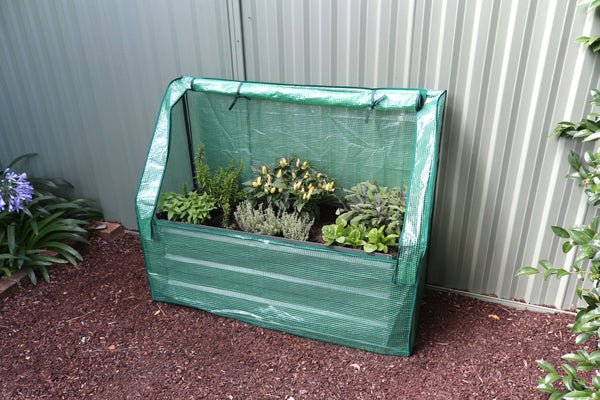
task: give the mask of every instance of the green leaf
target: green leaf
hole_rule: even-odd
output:
[[[587,333],[582,333],[576,337],[575,343],[578,345],[584,344],[586,342],[594,335]]]
[[[589,357],[589,360],[592,361],[600,361],[600,350],[597,350],[593,352],[592,353]]]
[[[573,379],[577,379],[578,378],[578,374],[575,368],[568,364],[564,364],[564,362],[561,366]]]
[[[32,284],[37,285],[37,280],[34,272],[32,268],[30,267],[26,267],[26,271],[29,278],[32,283]]]
[[[552,393],[548,400],[559,400],[563,398],[563,395],[566,393],[563,391],[554,391],[556,392]]]
[[[539,384],[536,388],[536,390],[549,393],[554,393],[555,391],[555,389],[552,384],[543,382],[545,383],[543,383]]]
[[[595,369],[595,368],[594,364],[590,363],[581,363],[577,365],[576,368],[579,371],[589,371]]]
[[[568,156],[568,161],[572,168],[576,170],[580,170],[581,166],[578,155],[575,152],[571,151]]]
[[[533,275],[542,272],[537,269],[532,267],[523,267],[525,268],[521,268],[516,274],[516,276],[520,276]]]
[[[545,260],[540,260],[539,263],[543,268],[547,270],[547,269],[551,269],[553,268],[552,264],[549,260],[543,259]]]
[[[579,354],[570,353],[563,356],[561,357],[564,359],[568,361],[581,362],[586,360],[586,358]]]
[[[587,399],[591,399],[591,392],[587,391],[573,391],[569,393],[568,393],[563,396],[564,399],[573,399],[577,398],[578,399],[582,399],[586,398]]]
[[[573,247],[573,244],[570,242],[564,242],[562,246],[562,250],[565,254],[569,252]]]
[[[37,156],[37,153],[27,153],[18,157],[11,161],[7,167],[7,168],[11,168],[20,161],[24,159],[33,158],[31,157]]]
[[[581,141],[586,142],[594,141],[600,139],[600,131],[596,131],[596,132],[588,136],[584,139]]]
[[[364,251],[369,253],[372,252],[376,251],[378,248],[378,246],[371,243],[366,243],[363,248],[364,248]]]
[[[40,266],[39,269],[40,272],[45,281],[49,283],[50,282],[50,278],[47,270],[45,266]]]
[[[536,362],[538,365],[539,366],[547,372],[554,373],[556,373],[556,371],[554,367],[548,362],[544,360],[536,360]]]
[[[15,223],[11,223],[7,228],[7,234],[9,253],[13,255],[14,255],[15,251],[16,244],[15,231],[16,224]]]
[[[571,275],[570,274],[567,270],[563,269],[558,269],[556,272],[556,278],[559,279],[565,276]]]
[[[592,238],[590,235],[583,231],[579,230],[571,229],[570,231],[570,235],[574,243],[578,245],[584,245],[588,243],[589,243]]]
[[[555,235],[562,238],[569,239],[570,237],[568,231],[558,226],[552,226],[551,228]]]
[[[561,379],[561,376],[559,374],[555,373],[551,373],[547,374],[543,381],[544,383],[551,384],[560,379]]]

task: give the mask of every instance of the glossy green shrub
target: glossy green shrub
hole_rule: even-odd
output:
[[[600,216],[595,216],[589,223],[565,228],[557,226],[551,226],[553,233],[564,241],[561,247],[564,253],[575,252],[574,262],[570,265],[556,268],[549,260],[540,260],[538,266],[521,268],[517,273],[518,276],[542,274],[545,280],[553,276],[560,278],[575,276],[581,282],[577,289],[577,295],[585,304],[578,308],[574,323],[568,326],[576,336],[575,345],[579,346],[591,341],[597,349],[600,337],[600,293],[597,288],[600,284]],[[546,376],[539,379],[537,389],[550,395],[549,400],[566,399],[600,399],[600,350],[589,352],[583,349],[562,356],[566,362],[561,364],[560,368],[556,368],[545,360],[537,360],[538,365],[546,372]],[[573,152],[569,153],[568,162],[573,170],[567,177],[577,180],[588,198],[588,203],[595,207],[600,207],[600,151],[586,152],[582,158]],[[585,142],[600,140],[600,123],[598,114],[592,113],[578,123],[568,122],[560,122],[552,133],[564,137],[580,139]],[[596,51],[600,51],[600,37],[582,37],[577,40]],[[593,89],[591,104],[600,106],[600,91]],[[586,4],[592,10],[600,6],[600,0],[587,0],[581,3]]]

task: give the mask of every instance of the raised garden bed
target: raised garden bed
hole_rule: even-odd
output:
[[[273,329],[386,354],[409,355],[414,341],[420,301],[425,275],[430,222],[433,205],[438,150],[445,99],[445,91],[288,86],[184,77],[171,83],[164,97],[136,199],[139,228],[152,295],[155,300],[187,305]],[[378,257],[349,250],[234,231],[162,220],[156,214],[159,194],[179,190],[185,185],[193,186],[193,153],[200,142],[205,146],[207,164],[226,168],[232,158],[243,161],[242,179],[251,178],[250,166],[294,152],[336,178],[336,186],[349,187],[364,180],[373,180],[390,187],[408,185],[408,194],[405,218],[397,256],[392,258]]]

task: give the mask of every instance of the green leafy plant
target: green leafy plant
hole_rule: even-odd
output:
[[[307,160],[302,161],[296,156],[290,156],[282,158],[270,165],[252,166],[252,170],[256,177],[251,181],[243,182],[253,204],[265,203],[273,206],[276,211],[284,211],[289,212],[296,211],[311,218],[318,216],[319,210],[319,203],[336,199],[334,195],[335,190],[334,181],[325,174],[316,170]]]
[[[553,233],[564,241],[561,248],[564,253],[575,251],[575,258],[572,265],[556,268],[548,259],[540,260],[538,267],[524,267],[517,272],[517,276],[543,274],[545,281],[554,275],[558,279],[574,275],[582,282],[577,288],[577,295],[585,304],[578,308],[574,323],[569,326],[576,335],[575,344],[579,346],[591,341],[598,348],[600,335],[600,293],[598,289],[600,282],[600,247],[599,216],[595,216],[588,224],[577,225],[567,228],[551,226]],[[589,352],[583,349],[562,356],[565,361],[559,370],[545,360],[536,360],[537,364],[547,373],[545,377],[539,379],[537,389],[550,394],[549,399],[600,399],[600,350]],[[588,203],[595,207],[600,207],[600,151],[588,152],[584,153],[583,160],[573,152],[569,153],[568,161],[573,170],[567,177],[578,181],[588,199]],[[600,122],[598,114],[590,113],[587,118],[582,119],[580,123],[560,122],[553,133],[565,137],[578,138],[585,142],[600,140]],[[583,37],[576,40],[595,52],[600,51],[600,37]],[[600,106],[600,91],[593,89],[591,103],[596,106]],[[588,0],[580,4],[587,5],[591,11],[600,6],[600,0]]]
[[[239,185],[239,177],[242,171],[243,163],[241,160],[238,167],[234,158],[228,168],[224,169],[220,167],[212,174],[208,165],[204,163],[204,146],[200,143],[195,158],[195,181],[198,193],[206,193],[213,199],[217,208],[223,212],[223,217],[222,226],[229,229],[233,228],[233,224],[230,222],[233,211],[238,203],[246,198],[245,194],[241,189]]]
[[[162,194],[159,203],[160,211],[167,212],[167,220],[178,221],[194,224],[204,224],[210,217],[210,212],[217,208],[214,199],[206,193],[201,194],[193,191],[187,191],[185,187],[183,194],[171,192]]]
[[[380,187],[377,182],[373,183],[367,181],[358,184],[351,189],[348,195],[343,199],[344,209],[337,209],[337,213],[341,219],[354,226],[359,225],[365,225],[368,229],[384,227],[387,234],[400,234],[406,209],[406,202],[407,192],[399,187],[389,189],[386,187]]]
[[[234,214],[236,221],[242,230],[247,232],[273,236],[282,236],[286,238],[304,241],[308,239],[314,220],[302,216],[296,212],[289,213],[281,211],[276,213],[270,204],[263,208],[262,203],[255,208],[250,201],[245,201],[239,204]]]
[[[352,225],[340,217],[338,217],[335,224],[327,225],[322,228],[323,239],[326,245],[330,245],[334,244],[352,247],[356,249],[361,249],[368,253],[376,251],[388,253],[390,246],[397,246],[398,235],[394,234],[385,235],[384,230],[385,226],[368,229],[363,225]]]
[[[388,253],[390,246],[398,246],[399,237],[401,230],[406,209],[406,191],[398,187],[393,188],[381,187],[376,182],[372,183],[367,181],[356,184],[342,200],[343,208],[339,208],[336,212],[338,216],[335,224],[327,225],[322,228],[323,238],[326,245],[335,244],[348,246],[370,252],[376,251]]]
[[[70,263],[75,266],[82,257],[71,244],[77,242],[87,243],[87,236],[90,230],[84,228],[94,220],[102,217],[101,211],[91,205],[91,200],[85,199],[68,200],[62,193],[66,187],[72,187],[68,182],[58,179],[28,178],[26,174],[17,175],[10,169],[20,161],[35,156],[34,152],[15,159],[0,176],[0,274],[10,275],[13,270],[25,270],[33,283],[37,284],[36,268],[46,281],[50,280],[46,267],[56,263]],[[55,252],[55,256],[48,252]]]

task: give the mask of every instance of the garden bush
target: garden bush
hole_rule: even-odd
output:
[[[565,228],[552,225],[553,234],[565,240],[562,245],[562,252],[567,253],[573,251],[577,253],[573,264],[565,267],[555,268],[549,260],[541,260],[538,267],[526,267],[519,270],[516,275],[523,276],[541,273],[546,280],[552,276],[559,278],[575,275],[582,283],[577,287],[577,295],[586,304],[578,308],[574,323],[569,326],[573,333],[577,334],[575,344],[580,346],[592,341],[594,346],[598,348],[600,333],[600,293],[597,289],[600,283],[600,238],[599,225],[600,217],[595,216],[589,223]],[[537,389],[550,394],[549,400],[564,399],[600,399],[600,349],[590,352],[581,348],[575,352],[564,355],[563,359],[568,362],[557,368],[545,360],[537,360],[538,365],[548,373],[538,381]],[[582,158],[572,151],[567,158],[573,171],[567,177],[578,181],[588,199],[588,203],[597,208],[600,204],[600,150],[585,152]],[[586,142],[597,141],[600,137],[600,122],[598,114],[591,113],[578,123],[566,121],[559,123],[552,133],[556,135],[578,139]],[[600,37],[581,37],[577,41],[596,52],[600,51]],[[600,92],[593,89],[590,103],[596,106],[600,105]],[[590,11],[595,10],[600,4],[599,0],[589,0],[582,3],[589,6]]]
[[[101,211],[91,205],[92,201],[88,199],[69,200],[63,193],[73,186],[61,179],[29,178],[26,173],[16,174],[14,167],[19,161],[35,156],[31,152],[16,159],[7,166],[0,175],[0,275],[9,275],[16,270],[25,270],[33,284],[37,283],[35,268],[39,271],[45,280],[49,281],[47,267],[55,263],[69,263],[75,266],[82,257],[72,244],[76,242],[86,243],[89,230],[84,228],[94,220],[103,218]],[[48,251],[55,252],[57,256],[51,255]]]

